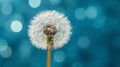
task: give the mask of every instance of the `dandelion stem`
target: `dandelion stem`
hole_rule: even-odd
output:
[[[50,63],[51,59],[50,61],[51,57],[51,49],[49,47],[47,54],[47,67],[50,67]]]

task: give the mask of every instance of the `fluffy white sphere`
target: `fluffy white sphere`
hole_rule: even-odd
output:
[[[45,11],[41,12],[38,14],[37,15],[37,16],[32,19],[34,20],[32,20],[30,25],[29,26],[28,34],[33,45],[34,45],[38,48],[45,49],[47,49],[46,40],[47,36],[43,33],[43,27],[48,24],[51,24],[56,26],[57,30],[57,32],[54,37],[54,43],[53,48],[56,49],[61,47],[67,43],[70,38],[71,32],[71,27],[70,22],[67,17],[64,17],[66,16],[62,13],[58,13],[60,12],[53,10],[53,11],[51,10],[49,11]]]

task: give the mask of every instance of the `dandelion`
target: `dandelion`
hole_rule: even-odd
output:
[[[31,24],[29,26],[28,34],[32,43],[32,44],[38,48],[46,50],[47,48],[48,52],[47,67],[50,67],[50,53],[51,49],[56,49],[61,47],[66,44],[69,40],[72,32],[71,31],[72,28],[71,27],[70,22],[67,17],[66,18],[64,14],[54,10],[49,10],[51,11],[46,11],[40,12],[36,17],[35,16],[31,22]]]

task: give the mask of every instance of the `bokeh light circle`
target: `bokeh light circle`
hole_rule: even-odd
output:
[[[20,32],[21,31],[23,26],[22,27],[22,23],[18,20],[14,20],[14,22],[13,20],[10,26],[11,30],[14,32]]]
[[[49,0],[52,5],[56,5],[60,3],[62,1],[60,0]]]
[[[0,3],[8,3],[12,0],[0,0]]]
[[[93,27],[97,29],[99,29],[103,27],[104,27],[106,19],[105,21],[105,18],[99,18],[97,19],[93,22],[92,23]]]
[[[1,6],[1,10],[2,14],[6,15],[10,15],[12,13],[12,9],[13,9],[11,4],[10,4],[6,3],[8,4],[4,4]]]
[[[1,52],[7,49],[8,45],[7,41],[3,39],[0,39],[0,52]]]
[[[116,48],[120,48],[120,35],[116,35],[113,39],[112,42],[112,46]]]
[[[7,49],[1,52],[0,51],[0,55],[4,58],[7,58],[11,56],[12,54],[12,49],[9,47],[7,47]]]
[[[41,3],[41,0],[29,0],[28,2],[30,7],[35,8],[39,7]]]
[[[20,44],[19,51],[21,52],[19,53],[21,58],[25,59],[25,57],[26,59],[29,55],[30,57],[31,51],[32,50],[30,45],[31,43],[27,40],[23,39],[21,43]]]
[[[56,51],[54,54],[54,60],[59,63],[63,62],[65,59],[65,53],[62,51]]]
[[[90,44],[90,40],[87,36],[84,36],[80,37],[78,41],[78,46],[79,44],[80,48],[87,48]]]
[[[90,19],[95,19],[97,16],[97,9],[95,7],[91,6],[87,8],[85,14],[86,14],[86,18],[87,17]]]
[[[85,9],[83,8],[78,8],[77,10],[76,8],[75,14],[74,14],[77,19],[80,20],[84,19],[85,17]]]
[[[78,62],[76,62],[72,64],[72,67],[82,67],[82,65]]]

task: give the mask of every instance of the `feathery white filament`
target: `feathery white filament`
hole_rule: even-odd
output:
[[[53,45],[54,49],[56,49],[62,47],[63,45],[67,43],[70,37],[71,33],[71,28],[70,21],[67,19],[68,18],[63,15],[65,14],[60,13],[57,11],[53,10],[53,11],[51,10],[49,11],[44,11],[40,13],[35,17],[33,19],[31,22],[30,26],[29,27],[28,34],[30,38],[30,39],[33,44],[34,45],[38,48],[45,49],[47,49],[46,40],[46,36],[43,32],[43,27],[48,24],[51,24],[56,26],[57,30],[57,32],[54,37],[54,47]]]

